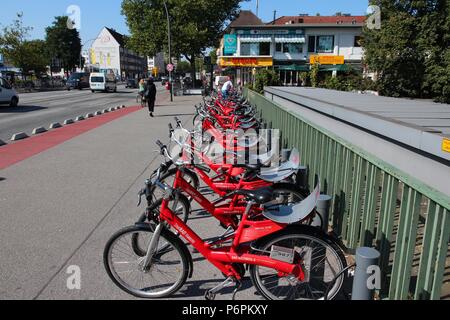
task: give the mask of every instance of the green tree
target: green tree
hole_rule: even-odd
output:
[[[21,69],[24,74],[27,75],[32,71],[39,75],[41,73],[46,71],[46,67],[49,62],[44,41],[40,40],[35,40],[29,41],[27,38],[32,28],[23,25],[23,14],[18,12],[16,20],[9,26],[4,27],[0,34],[0,51],[11,64]]]
[[[254,90],[260,93],[264,93],[264,87],[269,86],[280,86],[281,82],[278,74],[275,70],[271,69],[258,69],[256,76]]]
[[[450,55],[449,51],[450,19],[450,2],[446,0],[401,0],[397,1],[385,0],[373,0],[369,3],[380,6],[382,18],[382,26],[380,30],[364,28],[364,37],[363,44],[365,51],[365,59],[370,69],[378,74],[378,87],[383,95],[402,97],[431,97],[441,101],[450,101],[450,82],[449,69]]]
[[[221,37],[228,21],[234,19],[240,12],[240,0],[166,0],[171,18],[172,56],[183,56],[190,63],[195,77],[195,58],[199,56],[208,48],[218,46]],[[168,52],[167,25],[166,15],[162,0],[122,0],[122,12],[126,19],[131,35],[128,44],[132,49],[138,53],[151,56],[160,51]]]
[[[79,32],[74,28],[68,28],[67,26],[68,16],[58,16],[50,27],[46,28],[46,39],[49,55],[50,53],[51,58],[59,59],[62,63],[63,68],[66,70],[73,70],[79,63],[81,48],[81,42]]]
[[[176,70],[178,73],[182,73],[183,74],[187,73],[191,71],[191,64],[187,61],[182,61],[178,62]]]

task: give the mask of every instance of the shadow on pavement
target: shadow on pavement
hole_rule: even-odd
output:
[[[0,177],[0,182],[7,180],[5,179],[7,178]]]
[[[195,114],[175,114],[163,115],[159,115],[155,114],[155,118],[164,118],[168,117],[183,116],[192,116]]]
[[[47,109],[49,108],[38,106],[24,106],[22,105],[14,108],[8,107],[0,107],[0,113],[25,113]]]
[[[198,297],[204,297],[207,290],[211,289],[219,284],[226,279],[214,279],[212,280],[188,281],[183,288],[179,293],[172,296],[172,298],[177,298],[186,299]],[[248,277],[243,279],[242,287],[239,291],[247,290],[253,286],[251,282]],[[218,300],[222,295],[229,295],[233,293],[234,289],[233,287],[229,287],[222,290],[217,296]]]

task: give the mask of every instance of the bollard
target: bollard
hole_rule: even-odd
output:
[[[329,222],[329,216],[330,208],[332,200],[332,197],[328,195],[320,195],[316,211],[317,211],[317,214],[314,219],[311,225],[317,227],[321,227],[324,232],[328,234]]]
[[[356,266],[353,284],[352,296],[352,300],[358,301],[362,301],[373,300],[374,296],[374,289],[369,288],[368,283],[368,278],[373,275],[368,272],[369,267],[378,266],[380,255],[378,251],[372,248],[363,247],[357,249],[356,254]]]

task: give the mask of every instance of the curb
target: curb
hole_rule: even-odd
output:
[[[40,134],[48,131],[45,128],[41,127],[38,128],[35,128],[32,133],[32,135],[35,135]]]
[[[57,122],[58,123],[52,123],[49,127],[49,129],[54,129],[61,128],[62,126],[61,124]]]
[[[74,124],[75,122],[79,122],[84,120],[112,112],[122,109],[127,107],[124,105],[120,105],[122,106],[112,107],[108,109],[104,109],[103,111],[98,111],[94,113],[89,113],[84,116],[80,116],[75,119],[76,120],[70,119],[65,120],[63,124],[66,125]],[[30,137],[25,132],[20,132],[12,135],[11,141],[16,141],[25,139]],[[47,132],[49,131],[43,127],[38,127],[33,130],[32,135],[36,135]],[[58,122],[50,123],[49,130],[64,127]],[[0,147],[8,144],[0,139]]]
[[[26,133],[22,132],[19,132],[21,133],[14,134],[11,139],[11,141],[16,141],[28,138],[29,137]]]

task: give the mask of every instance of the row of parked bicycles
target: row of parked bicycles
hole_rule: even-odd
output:
[[[193,130],[186,129],[182,122],[176,118],[176,127],[169,125],[170,144],[157,143],[161,155],[166,159],[152,174],[139,194],[139,206],[143,197],[146,202],[146,209],[134,225],[120,230],[107,243],[104,253],[104,265],[109,276],[118,287],[136,297],[152,299],[168,298],[180,290],[194,274],[194,264],[191,252],[196,252],[221,272],[225,280],[214,288],[206,291],[205,298],[212,301],[225,288],[233,287],[233,300],[241,288],[244,280],[248,274],[254,287],[262,297],[271,300],[325,300],[338,298],[346,280],[347,263],[338,241],[325,232],[317,223],[321,217],[316,210],[320,192],[320,183],[316,184],[312,191],[298,183],[301,179],[299,151],[293,149],[288,158],[281,162],[278,152],[273,152],[273,144],[267,143],[261,148],[262,140],[267,141],[267,135],[262,135],[262,122],[257,116],[257,111],[237,92],[224,99],[220,93],[204,99],[203,103],[196,107]],[[198,221],[193,228],[189,220],[193,213],[193,207],[199,208],[217,222],[224,229],[212,239],[201,239]],[[236,132],[244,133],[245,139]]]

